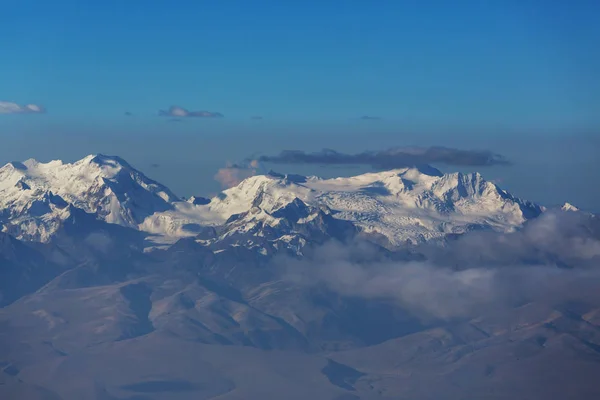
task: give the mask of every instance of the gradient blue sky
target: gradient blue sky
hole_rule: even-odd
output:
[[[45,115],[0,115],[0,162],[31,157],[76,159],[93,152],[117,153],[143,167],[155,162],[161,164],[161,179],[185,194],[216,189],[211,178],[218,166],[255,152],[272,152],[287,148],[317,150],[326,146],[349,152],[412,144],[486,148],[527,159],[524,147],[535,146],[541,140],[556,142],[539,162],[539,171],[564,153],[565,141],[577,141],[579,147],[588,151],[600,126],[600,2],[591,0],[419,1],[121,1],[38,1],[2,3],[0,14],[0,100],[44,105],[48,111]],[[224,119],[196,118],[173,124],[156,114],[172,105],[224,113]],[[179,175],[191,169],[199,177],[191,183]],[[359,120],[362,115],[377,116],[382,120]],[[250,120],[253,115],[264,116],[263,121]]]

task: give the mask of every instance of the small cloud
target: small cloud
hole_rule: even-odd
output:
[[[178,118],[188,118],[192,117],[207,118],[220,118],[225,116],[219,112],[201,111],[190,111],[184,108],[177,106],[172,106],[167,110],[159,110],[159,115],[162,116]]]
[[[251,119],[254,120],[261,120],[264,118],[261,116],[252,116]]]
[[[0,101],[0,114],[38,114],[45,113],[46,109],[43,106],[35,104],[20,105],[16,103],[12,102],[4,101]]]
[[[359,119],[364,120],[380,120],[381,118],[382,117],[372,116],[364,115],[359,118]]]
[[[323,150],[319,152],[309,153],[303,151],[293,150],[282,151],[279,155],[271,156],[261,156],[257,159],[262,162],[269,162],[283,164],[307,164],[330,165],[368,165],[376,169],[389,169],[410,167],[428,164],[441,164],[459,166],[480,166],[505,165],[510,164],[504,157],[486,150],[463,150],[437,146],[439,147],[398,147],[380,151],[367,151],[355,154],[347,154],[328,149]]]
[[[223,188],[229,188],[237,185],[247,178],[256,175],[259,167],[259,160],[250,160],[246,165],[227,163],[226,168],[220,168],[214,178],[219,182],[220,182]]]

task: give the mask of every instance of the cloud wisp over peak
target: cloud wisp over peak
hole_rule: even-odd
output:
[[[225,116],[221,113],[217,112],[205,111],[190,111],[184,108],[177,106],[172,106],[167,110],[159,110],[159,115],[162,116],[177,118],[190,118],[194,117],[201,118],[221,118]]]
[[[244,164],[227,163],[227,165],[223,168],[219,169],[214,177],[221,185],[224,189],[232,187],[237,185],[247,178],[256,175],[259,167],[259,163],[258,160],[250,160]]]
[[[46,109],[42,106],[37,104],[20,105],[16,103],[7,101],[0,101],[0,114],[38,114],[45,113]]]
[[[329,149],[324,149],[318,152],[309,153],[297,150],[286,150],[277,155],[272,156],[266,155],[259,157],[258,161],[282,164],[309,164],[332,165],[368,165],[376,169],[389,169],[409,167],[426,164],[442,164],[456,166],[481,166],[504,165],[511,164],[502,156],[486,150],[463,150],[437,146],[439,147],[397,147],[379,151],[367,151],[355,154],[342,153]]]

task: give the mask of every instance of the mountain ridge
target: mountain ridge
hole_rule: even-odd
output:
[[[154,237],[157,244],[169,244],[183,237],[193,237],[201,227],[216,227],[230,224],[233,216],[243,214],[247,217],[252,209],[260,209],[263,213],[251,212],[254,221],[272,227],[278,223],[277,211],[298,200],[310,208],[325,210],[335,218],[350,222],[365,234],[383,236],[393,246],[409,243],[419,243],[466,231],[475,226],[508,231],[543,212],[543,207],[520,199],[484,179],[479,173],[456,173],[444,174],[432,167],[424,166],[369,173],[356,176],[325,179],[314,176],[284,175],[273,173],[253,176],[209,199],[194,197],[187,201],[182,200],[163,185],[147,177],[120,157],[99,154],[87,156],[73,163],[64,163],[59,160],[42,163],[32,159],[10,163],[0,169],[0,210],[4,210],[0,223],[27,226],[21,237],[41,241],[48,241],[64,217],[61,211],[67,203],[94,215],[101,220],[143,231]]]

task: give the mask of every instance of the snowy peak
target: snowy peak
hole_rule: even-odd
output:
[[[17,236],[31,240],[47,241],[61,225],[62,221],[70,214],[63,209],[70,205],[104,221],[138,229],[139,225],[151,215],[171,210],[177,198],[168,188],[150,179],[119,157],[98,154],[88,156],[73,163],[66,163],[56,160],[45,163],[32,159],[21,162],[11,162],[0,168],[0,223]]]
[[[451,173],[443,176],[432,185],[432,191],[442,197],[449,197],[455,201],[461,198],[474,197],[485,195],[488,192],[495,192],[497,188],[491,183],[484,180],[480,174],[476,173],[467,174],[459,173]]]
[[[563,206],[561,208],[562,211],[568,211],[575,212],[579,211],[579,208],[567,202],[565,202]]]
[[[178,198],[166,187],[148,178],[119,157],[98,154],[88,156],[72,164],[55,161],[43,163],[30,159],[22,163],[10,163],[0,169],[0,194],[3,198],[0,202],[0,207],[8,208],[39,199],[44,193],[51,192],[62,197],[65,201],[91,213],[97,213],[100,218],[112,223],[135,227],[151,214],[172,208],[171,203]]]
[[[226,190],[216,197],[211,200],[210,207],[212,211],[222,214],[227,218],[234,214],[239,214],[247,211],[253,207],[259,207],[267,212],[271,212],[278,209],[294,200],[299,192],[308,192],[310,189],[288,180],[286,176],[280,177],[268,175],[258,175],[246,179],[236,186]]]
[[[83,163],[92,163],[97,165],[101,167],[105,167],[118,169],[123,168],[133,169],[125,160],[117,156],[109,156],[101,154],[97,154],[95,155],[89,155],[80,161]]]

